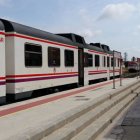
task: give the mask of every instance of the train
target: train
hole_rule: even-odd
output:
[[[129,65],[127,67],[129,72],[131,73],[138,72],[140,69],[139,63],[136,61],[129,61],[127,65]]]
[[[98,43],[92,43],[88,44],[83,37],[74,33],[63,33],[55,34],[45,31],[24,25],[11,21],[4,19],[0,19],[0,104],[4,103],[9,99],[14,100],[18,100],[23,99],[29,97],[36,91],[41,89],[52,88],[70,85],[84,86],[88,85],[97,80],[110,80],[113,76],[113,65],[115,65],[115,76],[119,76],[121,71],[120,69],[121,61],[121,57],[116,55],[114,60],[113,57],[113,51],[111,51],[109,46],[104,44]]]

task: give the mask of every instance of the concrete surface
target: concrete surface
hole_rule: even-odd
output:
[[[14,135],[21,134],[19,137],[19,140],[22,140],[22,134],[26,133],[25,134],[27,135],[27,139],[29,139],[28,135],[27,134],[30,133],[30,136],[35,134],[36,132],[40,132],[40,138],[43,134],[43,130],[46,126],[48,127],[53,123],[54,125],[55,121],[57,121],[62,119],[72,112],[72,110],[76,108],[80,108],[81,106],[93,101],[106,94],[113,93],[111,92],[116,92],[117,90],[122,88],[127,87],[127,85],[131,84],[137,81],[137,79],[133,78],[129,79],[124,79],[123,82],[123,86],[119,87],[119,82],[120,81],[116,82],[116,89],[112,89],[113,85],[109,80],[109,83],[105,82],[80,88],[81,89],[74,89],[70,91],[66,91],[59,93],[30,100],[14,104],[1,107],[0,108],[0,115],[3,110],[7,110],[13,108],[17,108],[17,105],[19,110],[16,111],[8,114],[1,117],[0,118],[0,140],[5,140],[9,138]],[[20,110],[20,106],[34,103],[46,99],[59,96],[63,94],[62,98],[55,98],[55,100],[50,101],[45,103],[45,102],[41,104],[25,108],[26,109]],[[74,92],[78,90],[80,91],[78,92]],[[68,95],[69,96],[64,96],[64,95]]]
[[[110,128],[99,137],[98,136],[97,140],[103,139],[101,140],[140,140],[140,90],[139,90],[135,93],[133,94],[138,94],[138,96],[131,105],[132,106],[129,106],[125,112],[120,115],[117,121],[113,124],[112,128]]]
[[[123,134],[122,140],[140,140],[140,97],[138,97],[134,104],[131,107],[127,113],[122,123],[122,126],[121,124],[124,133]]]

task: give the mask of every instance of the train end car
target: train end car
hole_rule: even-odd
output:
[[[3,24],[0,20],[0,104],[2,104],[6,102],[6,77],[5,74],[6,76],[5,69],[5,33]]]
[[[6,45],[5,43],[6,49],[6,82],[7,100],[17,100],[32,96],[32,92],[42,89],[57,87],[61,86],[66,85],[78,84],[78,50],[74,43],[69,39],[44,31],[34,28],[17,23],[3,19],[0,19],[4,25],[5,29],[6,38]]]
[[[128,71],[131,73],[137,72],[139,69],[139,67],[138,62],[133,61],[129,61],[128,64]]]

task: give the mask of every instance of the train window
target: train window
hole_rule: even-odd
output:
[[[112,57],[111,59],[111,67],[113,67],[114,63],[114,61]]]
[[[84,67],[88,67],[89,63],[88,65],[88,53],[84,53]]]
[[[110,60],[108,56],[107,59],[107,67],[110,67]]]
[[[93,56],[91,54],[85,53],[84,54],[84,67],[92,67],[93,65]]]
[[[116,67],[116,60],[118,59],[114,58],[114,67]]]
[[[114,58],[111,58],[111,65],[113,68],[113,64],[115,68],[116,66],[116,58],[112,59]]]
[[[106,57],[104,55],[104,67],[106,67]]]
[[[60,66],[60,49],[58,48],[52,47],[48,47],[48,65],[49,67],[54,66]]]
[[[100,59],[99,55],[95,55],[95,67],[99,67],[100,65]]]
[[[70,50],[65,50],[64,54],[65,56],[65,66],[72,66],[70,67],[74,66],[74,52]]]
[[[35,67],[42,66],[42,47],[40,45],[32,44],[27,44],[26,42],[25,47],[25,66],[28,67]]]
[[[120,65],[120,59],[118,59],[118,68]]]
[[[88,66],[91,67],[93,66],[93,55],[92,54],[88,54]]]

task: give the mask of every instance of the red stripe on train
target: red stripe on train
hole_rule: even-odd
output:
[[[74,46],[69,45],[56,42],[50,41],[49,40],[36,38],[23,35],[15,34],[6,34],[6,36],[13,36],[26,39],[37,41],[51,44],[62,46],[74,49],[78,49],[76,48],[78,47]]]
[[[4,32],[0,32],[0,35],[5,35],[5,33]]]
[[[87,50],[90,52],[101,54],[108,55],[106,53],[102,52],[100,52],[92,50]]]
[[[63,72],[61,73],[54,73],[40,74],[31,74],[17,75],[7,75],[6,78],[14,78],[18,77],[16,78],[21,77],[29,77],[42,76],[50,76],[55,75],[53,76],[58,75],[72,74],[78,74],[78,72]]]
[[[0,77],[0,80],[5,80],[7,78],[3,77]]]

